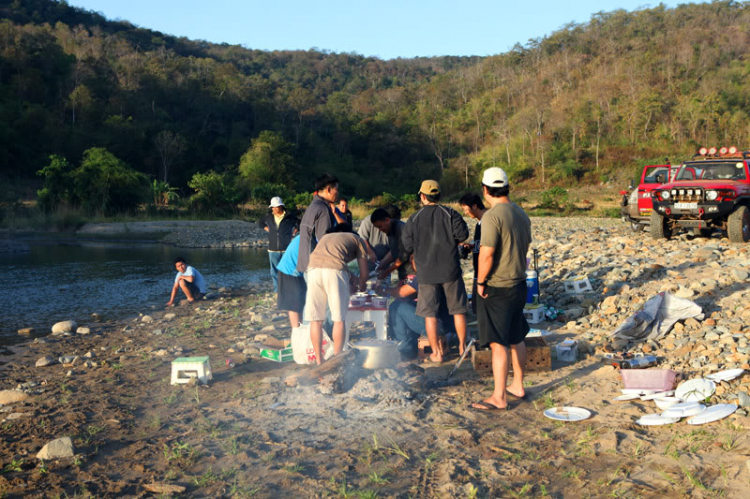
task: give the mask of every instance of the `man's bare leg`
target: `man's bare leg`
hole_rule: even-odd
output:
[[[195,301],[187,282],[183,280],[180,280],[180,287],[185,295],[187,299],[191,303]]]
[[[425,327],[428,339],[432,352],[429,359],[435,362],[442,362],[443,358],[443,351],[438,332],[438,322],[436,317],[425,317]]]
[[[490,346],[492,354],[492,362],[493,376],[495,385],[493,393],[491,396],[483,401],[486,404],[502,409],[507,408],[506,386],[508,374],[509,360],[509,354],[508,349],[498,343],[492,342]],[[477,409],[486,410],[488,409],[475,403],[473,407]]]
[[[316,357],[316,362],[319,366],[324,361],[322,353],[322,327],[323,321],[311,321],[310,326],[310,334],[311,340]]]
[[[344,347],[345,335],[345,321],[333,322],[332,338],[334,345],[334,356],[342,352]]]
[[[507,386],[506,391],[520,398],[525,395],[525,390],[523,384],[525,366],[527,357],[527,353],[525,343],[523,342],[511,346],[511,358],[513,369],[513,380],[511,384]]]
[[[292,311],[288,311],[288,315],[290,323],[292,329],[299,327],[300,323],[300,315],[298,312]]]
[[[453,316],[455,328],[457,333],[459,344],[459,354],[463,354],[465,348],[467,328],[466,317],[463,313],[459,315],[455,315]]]

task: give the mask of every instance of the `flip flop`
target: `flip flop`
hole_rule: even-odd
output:
[[[445,362],[445,358],[443,361],[435,361],[433,360],[428,356],[422,360],[423,365],[424,364],[434,365],[437,366],[442,365],[443,362]]]
[[[523,397],[520,397],[506,390],[506,395],[509,395],[513,397],[522,401],[526,401],[529,400],[529,394],[527,393],[525,393]]]
[[[483,412],[508,411],[509,406],[503,407],[505,408],[500,408],[492,404],[483,401],[479,401],[469,405],[469,409],[479,412]],[[475,404],[484,408],[482,409],[474,406]]]

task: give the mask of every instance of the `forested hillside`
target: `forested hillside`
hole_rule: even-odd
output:
[[[497,56],[482,58],[444,57],[388,60],[315,50],[268,52],[172,37],[50,0],[0,1],[0,175],[10,180],[35,178],[36,172],[49,164],[52,153],[79,165],[87,149],[103,148],[123,164],[190,195],[195,173],[215,172],[238,188],[237,197],[265,194],[263,185],[284,183],[290,190],[307,191],[315,174],[328,170],[340,176],[345,194],[368,197],[387,191],[397,195],[413,192],[422,177],[441,177],[452,193],[462,190],[486,166],[499,165],[532,186],[564,185],[580,181],[599,182],[638,163],[665,156],[679,160],[701,144],[750,147],[750,89],[746,83],[749,72],[750,6],[744,2],[719,1],[708,4],[595,14],[587,24],[569,26]]]

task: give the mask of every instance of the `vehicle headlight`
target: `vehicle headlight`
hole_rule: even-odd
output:
[[[662,199],[667,200],[670,198],[670,192],[668,191],[662,191],[661,194]]]
[[[718,191],[710,190],[708,191],[706,191],[706,199],[709,201],[713,201],[717,199],[719,194]]]

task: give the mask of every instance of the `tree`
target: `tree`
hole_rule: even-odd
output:
[[[293,158],[290,153],[291,145],[283,139],[280,133],[266,130],[261,132],[257,138],[253,139],[250,147],[240,160],[239,169],[240,174],[252,185],[268,183],[273,184],[285,184],[292,187],[294,183],[292,174],[294,169]]]
[[[138,203],[145,199],[145,195],[147,191],[147,179],[145,175],[134,170],[104,148],[92,148],[85,151],[81,165],[72,173],[74,184],[73,191],[75,202],[90,211],[100,210],[109,214],[119,211],[129,211],[137,207]]]
[[[186,148],[186,143],[182,136],[167,130],[163,130],[157,134],[154,140],[154,144],[161,160],[161,176],[162,182],[167,183],[168,179],[169,171],[174,161],[179,158]]]

